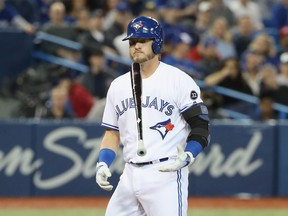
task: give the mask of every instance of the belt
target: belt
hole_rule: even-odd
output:
[[[166,161],[172,158],[173,157],[167,157],[159,159],[146,162],[138,162],[140,163],[129,162],[130,164],[141,167],[142,166],[154,164]]]

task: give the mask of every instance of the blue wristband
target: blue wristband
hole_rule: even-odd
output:
[[[191,152],[194,158],[203,150],[203,148],[201,144],[199,142],[191,140],[191,141],[188,142],[186,146],[185,151],[187,151]]]
[[[116,153],[113,150],[106,148],[102,149],[101,149],[99,153],[99,158],[98,162],[105,162],[108,166],[109,168],[110,166],[116,157]]]

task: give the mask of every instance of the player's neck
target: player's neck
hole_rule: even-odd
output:
[[[144,79],[149,77],[154,74],[154,73],[158,67],[160,63],[159,58],[159,57],[157,54],[156,56],[148,61],[141,64],[142,78]]]

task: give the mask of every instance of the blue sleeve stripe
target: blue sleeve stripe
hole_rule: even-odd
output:
[[[101,125],[105,127],[119,131],[119,128],[116,126],[112,125],[102,122],[102,124]]]
[[[197,104],[193,104],[190,106],[186,106],[182,109],[179,111],[182,113],[193,106]]]

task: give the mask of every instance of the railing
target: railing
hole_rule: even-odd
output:
[[[240,92],[226,88],[219,86],[208,86],[204,81],[200,80],[195,80],[199,87],[204,88],[208,88],[213,91],[219,94],[224,95],[229,97],[234,98],[253,104],[259,104],[259,98]],[[283,105],[278,103],[274,103],[273,105],[273,109],[279,112],[279,118],[282,119],[286,119],[288,115],[288,106]]]
[[[34,41],[35,44],[41,43],[41,41],[44,41],[53,43],[76,51],[80,51],[82,47],[80,43],[70,40],[57,36],[53,35],[40,31],[36,34]]]
[[[43,52],[38,50],[33,52],[33,57],[40,60],[45,61],[66,67],[81,72],[87,72],[88,70],[87,66],[64,58],[54,56]],[[70,40],[57,36],[55,36],[41,31],[36,34],[35,40],[34,38],[34,43],[37,44],[41,43],[43,41],[50,42],[56,44],[60,46],[66,47],[72,50],[77,51],[81,51],[82,47],[80,43]],[[120,56],[112,55],[111,54],[105,56],[105,64],[108,64],[109,61],[113,61],[125,65],[129,65],[133,62],[131,60]]]
[[[198,84],[200,88],[208,88],[214,92],[223,95],[233,98],[246,102],[257,105],[259,102],[259,98],[233,90],[226,88],[218,86],[208,86],[204,81],[200,80],[195,80],[197,84]],[[88,70],[87,66],[77,63],[61,58],[35,51],[33,55],[34,57],[42,60],[47,61],[82,72],[86,72]],[[55,36],[43,32],[39,32],[36,36],[34,42],[38,43],[42,41],[48,41],[71,49],[80,51],[82,47],[80,43],[75,42]],[[278,103],[273,103],[273,109],[279,112],[279,119],[286,119],[288,115],[288,106],[283,105]],[[223,113],[224,112],[232,118],[237,119],[249,119],[249,115],[238,112],[234,110],[230,110],[222,108]],[[114,61],[121,64],[129,66],[132,62],[122,57],[109,55],[105,55],[106,61]]]
[[[39,60],[40,60],[63,66],[64,67],[78,71],[84,73],[88,71],[88,67],[86,65],[79,63],[78,63],[74,61],[59,57],[39,51],[34,51],[32,55],[33,55],[33,57]]]

